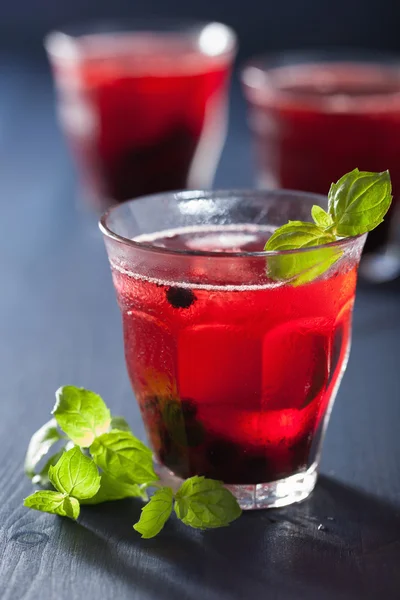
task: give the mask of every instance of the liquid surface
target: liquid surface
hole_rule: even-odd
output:
[[[200,474],[234,484],[259,483],[273,481],[304,470],[314,462],[319,443],[324,416],[347,359],[356,277],[356,268],[348,264],[348,269],[339,271],[330,277],[298,287],[288,285],[274,286],[267,282],[259,287],[215,287],[203,276],[204,283],[192,288],[186,283],[138,278],[136,274],[114,269],[113,276],[123,317],[125,352],[128,370],[150,440],[159,461],[181,477]],[[161,245],[176,244],[183,248],[188,246],[221,249],[229,238],[239,247],[257,243],[259,249],[265,244],[265,231],[227,229],[221,245],[222,231],[203,229],[190,238],[169,235],[156,241]],[[250,234],[258,239],[247,239]]]
[[[303,96],[310,100],[331,101],[330,109],[335,111],[335,101],[341,100],[341,104],[337,103],[337,109],[362,111],[366,103],[369,109],[382,103],[386,105],[391,104],[393,95],[400,94],[400,71],[396,68],[370,65],[338,63],[327,63],[323,65],[313,64],[278,68],[270,71],[270,81],[279,91],[296,96],[301,100]],[[329,106],[327,101],[325,107]]]
[[[225,253],[240,252],[262,252],[266,242],[275,230],[276,227],[246,224],[242,225],[232,224],[230,225],[217,225],[191,226],[165,231],[154,234],[145,234],[135,237],[134,241],[152,246],[174,250],[181,250],[208,252],[221,252]]]

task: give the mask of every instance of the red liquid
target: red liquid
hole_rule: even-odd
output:
[[[400,71],[394,68],[361,64],[333,64],[326,63],[277,68],[268,72],[271,86],[265,85],[245,87],[250,104],[250,121],[255,137],[261,183],[267,187],[271,186],[326,194],[332,182],[336,181],[345,173],[357,167],[361,170],[378,171],[389,169],[395,196],[400,194]],[[390,220],[388,216],[382,225],[368,236],[366,250],[375,250],[387,242]],[[251,83],[250,75],[245,81]]]
[[[86,36],[77,42],[81,52],[80,60],[75,63],[64,61],[55,62],[55,73],[60,93],[61,117],[84,181],[95,199],[107,202],[122,201],[141,195],[191,187],[206,187],[210,182],[224,134],[226,89],[229,76],[231,56],[211,57],[203,54],[188,42],[139,34],[125,36]],[[203,147],[195,157],[200,141]]]
[[[183,284],[152,282],[113,269],[113,276],[122,313],[127,367],[151,443],[160,462],[182,478],[200,474],[234,484],[246,484],[273,481],[304,470],[314,462],[320,439],[323,420],[331,394],[347,358],[356,279],[356,267],[346,263],[339,272],[328,278],[297,287],[286,285],[227,289],[211,285],[209,290],[198,284],[191,288]],[[184,247],[185,234],[159,241],[160,245]],[[213,246],[212,237],[201,245],[201,235],[191,232],[189,237],[205,249]],[[267,235],[262,230],[254,241],[253,249],[262,247]],[[201,272],[205,259],[198,258],[192,272]],[[259,269],[265,269],[264,261],[258,261]],[[204,284],[211,283],[203,276]]]

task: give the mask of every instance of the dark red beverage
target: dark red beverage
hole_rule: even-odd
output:
[[[355,167],[368,171],[390,171],[395,197],[400,195],[400,71],[397,67],[380,64],[347,61],[343,62],[320,62],[273,68],[255,62],[246,68],[243,75],[245,93],[249,101],[249,119],[256,146],[260,185],[268,187],[278,187],[324,193],[329,189],[330,184]],[[376,230],[369,234],[366,245],[366,251],[375,251],[384,247],[388,241],[391,220],[389,215]]]
[[[214,35],[220,44],[216,51],[207,45],[207,26],[185,34],[181,32],[146,32],[83,35],[70,40],[66,52],[64,38],[51,37],[49,47],[60,99],[60,116],[87,191],[99,205],[123,201],[140,195],[191,187],[206,187],[210,185],[225,135],[227,88],[234,48],[228,28],[214,23]]]
[[[275,481],[306,470],[315,463],[328,403],[335,393],[347,360],[356,280],[357,258],[345,258],[324,278],[296,287],[289,284],[278,285],[265,279],[265,260],[258,257],[241,259],[244,282],[250,273],[264,283],[257,285],[238,285],[238,265],[228,259],[211,271],[207,257],[194,257],[189,272],[182,274],[178,282],[147,278],[119,266],[112,258],[113,277],[122,314],[127,366],[148,434],[159,462],[181,478],[197,474],[222,480],[230,484],[255,484]],[[269,228],[254,226],[222,227],[183,230],[139,238],[169,249],[260,251],[270,232]],[[200,283],[184,283],[186,277]]]

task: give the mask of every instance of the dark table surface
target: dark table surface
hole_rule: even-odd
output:
[[[354,337],[350,363],[335,404],[324,448],[320,480],[312,497],[302,504],[279,510],[248,513],[227,529],[203,533],[190,530],[173,518],[155,540],[143,541],[131,528],[141,509],[136,500],[83,509],[78,523],[23,508],[22,503],[32,486],[22,473],[23,456],[31,433],[49,417],[56,388],[67,382],[100,392],[116,413],[126,414],[138,436],[145,436],[125,370],[120,321],[105,252],[95,216],[77,203],[75,176],[55,120],[51,82],[46,67],[40,62],[5,55],[0,58],[0,180],[1,224],[0,363],[1,367],[0,470],[0,599],[5,600],[101,599],[168,600],[264,598],[282,600],[400,598],[400,282],[373,289],[359,285],[354,322]],[[252,170],[243,103],[237,88],[233,96],[230,133],[217,177],[216,186],[252,186]]]

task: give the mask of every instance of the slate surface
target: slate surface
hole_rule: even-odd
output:
[[[144,542],[130,528],[141,507],[134,501],[83,510],[79,524],[24,509],[21,501],[32,489],[21,473],[24,452],[31,433],[45,421],[52,406],[55,388],[64,383],[82,385],[99,391],[117,412],[127,416],[139,436],[144,434],[125,370],[120,322],[105,253],[95,217],[77,202],[74,173],[55,120],[49,73],[41,63],[6,56],[0,57],[0,200],[2,213],[0,243],[1,290],[0,297],[0,457],[0,599],[5,600],[91,600],[97,598],[127,600],[213,600],[263,598],[282,600],[400,598],[400,453],[399,430],[400,282],[373,289],[360,285],[355,313],[353,346],[349,366],[336,402],[326,440],[319,483],[310,501],[284,510],[247,514],[228,529],[204,533],[191,531],[172,519],[158,539]],[[253,179],[242,99],[236,89],[233,97],[232,126],[215,185],[249,187]]]

